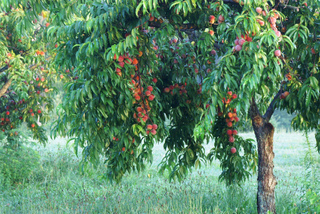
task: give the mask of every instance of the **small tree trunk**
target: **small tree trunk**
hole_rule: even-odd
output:
[[[258,147],[258,181],[257,204],[257,210],[259,214],[264,214],[268,212],[276,213],[275,204],[275,187],[277,183],[273,171],[274,166],[273,161],[274,155],[273,148],[273,144],[274,128],[271,123],[267,122],[260,114],[254,103],[251,107],[250,111],[252,123],[256,138]]]

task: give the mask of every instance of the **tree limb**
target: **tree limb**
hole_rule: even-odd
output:
[[[255,118],[257,116],[261,117],[261,115],[255,101],[254,97],[252,97],[252,99],[250,101],[249,116],[250,114],[251,119]]]
[[[1,73],[8,69],[10,67],[7,65],[5,66],[4,67],[0,69],[0,73]]]
[[[268,121],[270,120],[272,115],[273,115],[275,109],[274,108],[274,104],[275,102],[282,93],[283,91],[282,87],[281,87],[277,94],[274,97],[267,110],[263,117],[266,121],[266,122],[270,122]]]
[[[11,84],[12,80],[13,79],[9,79],[5,84],[0,91],[0,97],[2,97],[6,92]]]
[[[292,10],[296,10],[298,12],[300,8],[299,7],[295,7],[290,5],[285,5],[287,4],[280,3],[279,6],[285,9],[286,8],[288,8]]]

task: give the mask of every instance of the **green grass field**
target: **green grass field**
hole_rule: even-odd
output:
[[[81,176],[78,165],[79,159],[73,154],[72,149],[65,146],[66,140],[61,138],[52,141],[45,147],[39,146],[34,148],[41,154],[41,168],[34,172],[28,181],[0,192],[0,213],[129,213],[256,213],[256,203],[257,179],[255,175],[241,187],[236,186],[228,187],[217,181],[220,173],[219,163],[215,162],[210,165],[194,171],[181,182],[169,182],[166,175],[158,175],[157,170],[157,165],[165,153],[161,144],[155,145],[154,154],[154,163],[150,166],[143,173],[127,175],[119,185],[109,183],[98,177],[103,173],[104,165],[99,166],[97,170],[91,170]],[[278,213],[315,213],[315,205],[311,205],[312,200],[304,195],[309,188],[319,196],[320,190],[320,156],[316,152],[314,134],[309,134],[312,155],[308,154],[309,149],[304,135],[300,133],[276,133],[274,138],[275,166],[274,172],[277,178],[278,184],[276,188],[276,204]],[[253,138],[253,133],[248,133],[241,136]],[[205,146],[208,152],[212,143]]]

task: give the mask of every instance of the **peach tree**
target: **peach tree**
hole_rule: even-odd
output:
[[[52,129],[53,136],[61,135],[70,137],[77,154],[78,147],[82,148],[83,162],[97,164],[102,154],[107,166],[105,177],[111,180],[119,181],[125,173],[143,169],[147,161],[152,161],[152,148],[155,142],[161,142],[167,151],[160,165],[160,171],[169,170],[171,178],[181,179],[193,166],[197,167],[207,160],[219,159],[223,171],[219,177],[228,184],[239,183],[249,177],[258,165],[258,184],[257,205],[258,213],[276,212],[274,196],[276,180],[273,174],[273,140],[274,128],[269,121],[275,109],[284,109],[296,115],[291,124],[297,130],[316,130],[318,151],[320,146],[319,117],[319,22],[319,3],[314,1],[269,1],[265,0],[173,1],[72,1],[41,1],[34,3],[26,0],[20,1],[10,0],[6,6],[20,4],[31,18],[43,10],[49,11],[47,37],[57,43],[57,54],[53,60],[60,77],[65,81],[63,102],[57,109],[59,116]],[[251,119],[256,138],[258,157],[253,140],[240,137],[237,132],[247,118]],[[215,146],[206,155],[203,145],[213,138]]]
[[[43,39],[46,28],[43,16],[36,16],[32,21],[25,19],[25,12],[23,8],[19,7],[11,7],[5,8],[0,3],[0,42],[1,46],[0,55],[0,76],[1,80],[0,87],[0,129],[6,138],[6,146],[13,148],[17,148],[23,142],[21,133],[19,132],[19,128],[24,121],[33,134],[33,138],[43,143],[47,141],[47,134],[43,126],[48,120],[48,113],[53,107],[53,101],[51,95],[53,79],[51,75],[50,67],[48,62],[50,57],[48,46]]]

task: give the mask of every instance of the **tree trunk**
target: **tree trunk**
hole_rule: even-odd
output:
[[[266,119],[261,116],[255,103],[251,103],[250,112],[251,119],[257,142],[258,148],[258,181],[257,204],[257,210],[259,214],[264,214],[268,212],[276,213],[275,204],[275,187],[277,183],[273,171],[274,166],[273,161],[274,155],[273,148],[273,144],[274,128],[271,123],[268,122],[270,118]]]

